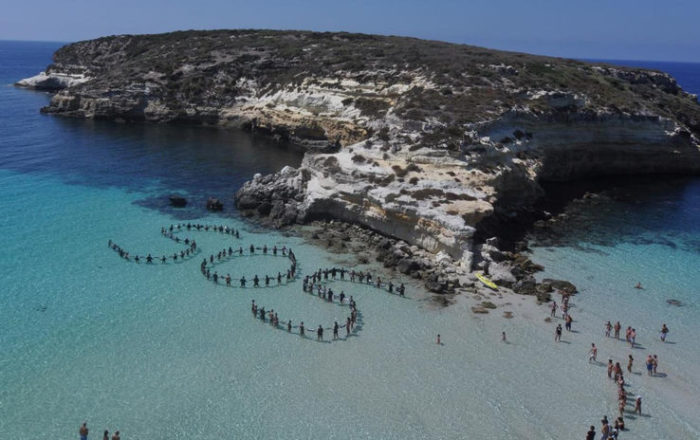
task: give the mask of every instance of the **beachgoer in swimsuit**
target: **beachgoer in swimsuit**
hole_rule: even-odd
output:
[[[667,335],[669,332],[669,330],[665,323],[662,326],[660,333],[660,338],[662,342],[665,342]]]
[[[586,440],[595,440],[595,436],[596,434],[595,429],[593,425],[591,425],[586,435]]]
[[[633,357],[630,353],[630,355],[628,355],[628,363],[627,368],[628,372],[632,372],[633,361]]]
[[[561,340],[562,328],[560,324],[556,326],[555,333],[555,341],[558,342]]]
[[[87,424],[88,423],[84,422],[79,429],[79,432],[80,440],[87,440],[89,431],[87,427]]]
[[[589,351],[589,360],[588,358],[589,363],[593,361],[593,362],[597,362],[597,348],[594,343],[591,344],[591,348]]]

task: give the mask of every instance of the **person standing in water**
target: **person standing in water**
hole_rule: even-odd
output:
[[[653,359],[651,355],[648,355],[646,362],[646,366],[648,375],[650,376],[652,375],[653,367]]]
[[[665,323],[662,326],[660,333],[660,338],[662,342],[665,342],[667,335],[669,332],[669,330]]]
[[[621,325],[619,321],[617,321],[614,327],[614,336],[616,339],[620,339],[619,338],[621,327]]]
[[[108,430],[105,430],[103,434],[103,440],[109,440],[109,437]]]
[[[596,436],[595,427],[592,425],[591,425],[586,435],[586,440],[595,440],[595,434]]]
[[[507,342],[506,336],[506,332],[504,330],[502,333],[502,342]]]
[[[588,358],[589,363],[593,362],[597,362],[597,348],[594,343],[591,344],[591,348],[589,351],[589,360]]]
[[[121,432],[117,431],[113,434],[112,439],[113,440],[120,440],[120,433]]]
[[[79,432],[80,440],[87,440],[88,438],[89,431],[87,427],[87,422],[84,422],[79,429]]]

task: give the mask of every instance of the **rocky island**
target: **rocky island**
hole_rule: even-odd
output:
[[[653,174],[697,174],[700,170],[700,107],[695,96],[684,92],[670,75],[656,71],[516,53],[410,38],[354,34],[287,31],[224,30],[179,32],[155,35],[121,35],[70,44],[55,52],[53,63],[38,76],[20,81],[18,85],[56,92],[43,112],[56,115],[132,122],[185,123],[257,131],[307,148],[301,167],[266,176],[257,175],[239,190],[234,200],[239,209],[279,227],[321,220],[342,220],[344,226],[324,233],[341,241],[360,225],[368,229],[384,263],[425,279],[431,291],[449,291],[472,282],[469,271],[483,269],[498,283],[523,294],[551,291],[552,283],[537,288],[532,273],[538,269],[514,249],[505,252],[492,237],[500,237],[515,218],[532,218],[536,203],[543,195],[542,183],[618,175]]]

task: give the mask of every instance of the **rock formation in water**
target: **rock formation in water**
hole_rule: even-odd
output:
[[[182,122],[259,131],[309,147],[300,169],[286,168],[271,176],[256,176],[236,193],[236,206],[279,225],[308,222],[314,219],[338,219],[363,225],[429,251],[446,253],[466,270],[479,266],[489,270],[505,285],[523,284],[510,275],[514,263],[493,260],[498,250],[482,241],[497,232],[503,221],[530,210],[542,193],[540,182],[569,180],[605,175],[661,173],[698,173],[700,169],[700,107],[695,96],[684,92],[673,78],[663,72],[515,53],[417,39],[341,33],[236,30],[232,31],[191,31],[156,35],[114,36],[67,45],[57,51],[43,77],[80,79],[51,83],[53,88],[63,87],[42,111],[57,115],[125,121]]]

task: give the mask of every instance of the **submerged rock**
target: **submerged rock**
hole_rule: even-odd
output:
[[[206,209],[210,211],[222,211],[223,209],[223,204],[220,200],[216,198],[211,197],[207,200],[206,205]]]
[[[185,197],[178,195],[170,195],[169,198],[170,205],[176,207],[182,207],[186,206],[188,202],[187,201]]]
[[[566,293],[571,294],[575,294],[578,292],[576,286],[570,282],[562,280],[547,279],[543,279],[541,284],[545,286],[551,286],[552,289]]]

